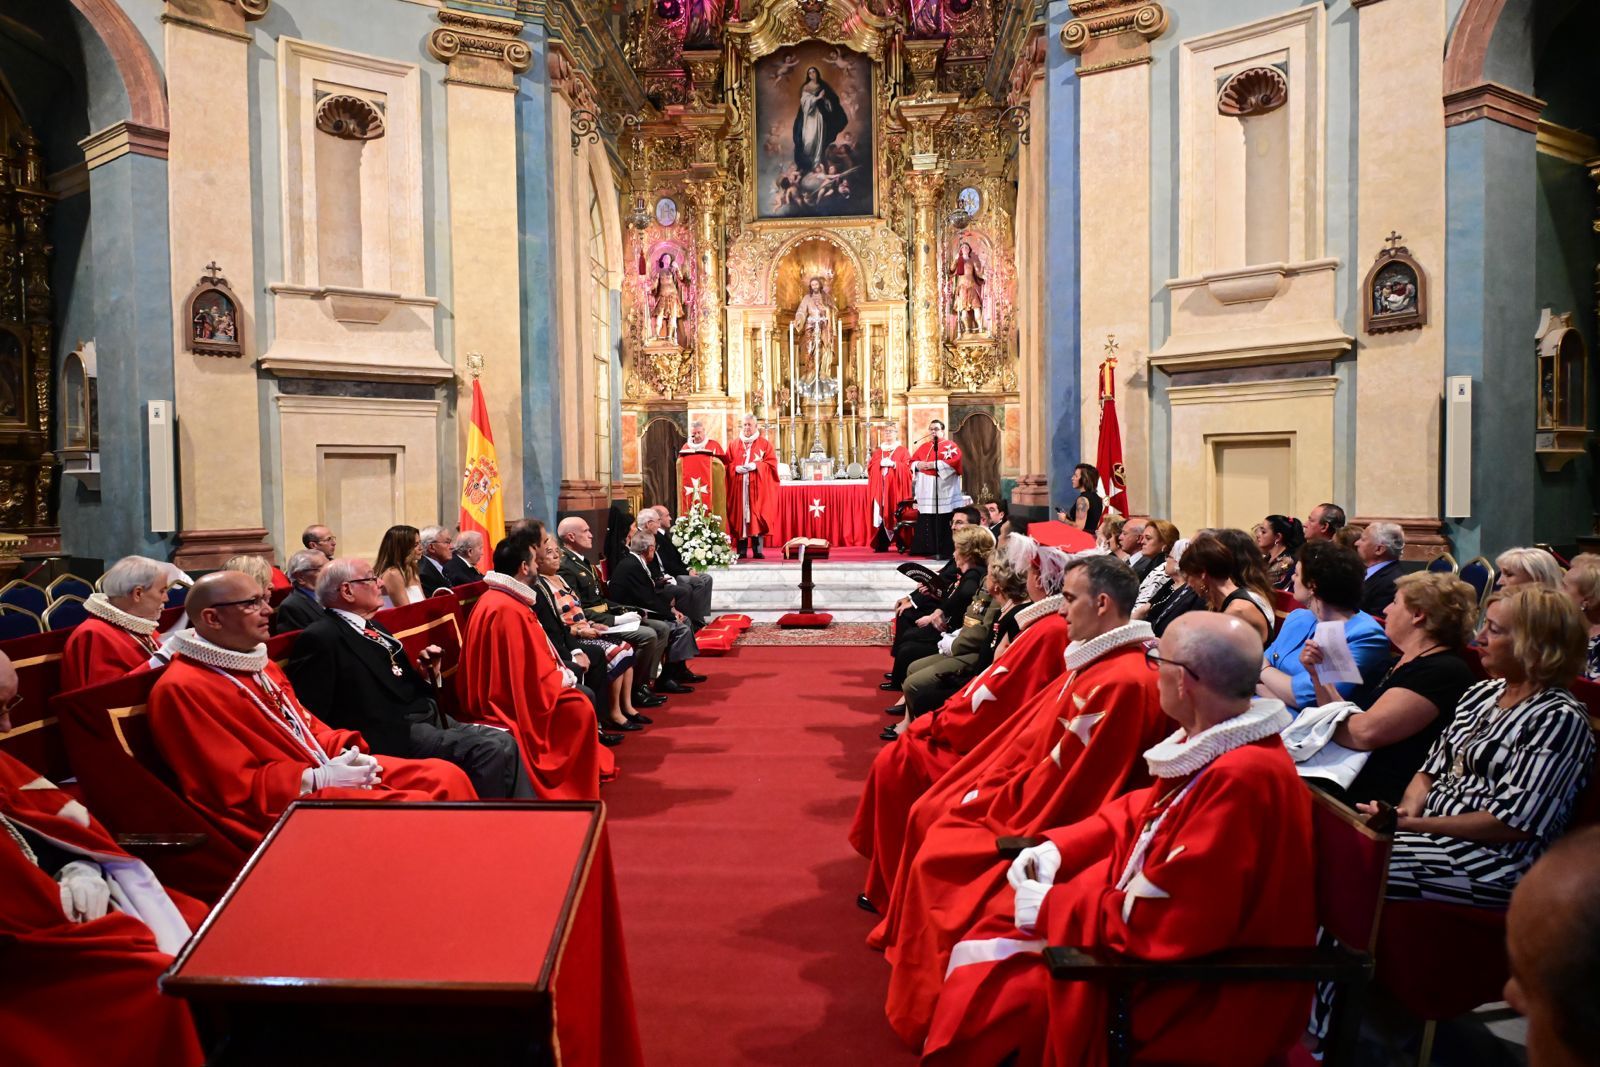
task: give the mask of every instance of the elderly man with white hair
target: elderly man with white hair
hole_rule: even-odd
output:
[[[483,580],[480,564],[485,552],[485,542],[483,533],[473,530],[462,530],[454,538],[452,556],[445,566],[446,575],[450,578],[452,588]]]
[[[1395,598],[1397,581],[1402,575],[1400,559],[1404,551],[1405,542],[1403,529],[1395,522],[1376,521],[1367,525],[1355,543],[1356,551],[1367,568],[1362,589],[1361,610],[1371,615],[1382,616]]]
[[[576,596],[587,620],[601,626],[615,626],[618,614],[633,611],[635,606],[610,601],[597,569],[589,561],[587,554],[593,547],[593,533],[587,521],[580,516],[568,516],[559,521],[557,532],[562,554],[559,575]],[[631,632],[616,635],[634,647],[638,659],[635,669],[635,685],[632,700],[635,707],[654,707],[664,703],[666,698],[652,693],[647,686],[654,676],[671,641],[671,626],[665,621],[648,617],[643,605],[636,610],[641,624]]]
[[[659,504],[652,508],[642,508],[636,522],[638,528],[652,535],[656,548],[652,564],[652,575],[697,630],[706,624],[712,595],[712,577],[708,574],[694,572],[685,564],[671,538],[670,531],[673,520],[669,508]]]
[[[327,613],[316,597],[317,580],[329,558],[320,550],[308,549],[295,553],[285,564],[284,571],[291,583],[291,590],[274,611],[271,628],[273,635],[305,629],[322,618]]]
[[[172,564],[141,556],[127,556],[117,561],[100,579],[100,590],[89,597],[84,605],[90,617],[74,628],[62,652],[62,691],[109,682],[167,660],[156,626],[166,602],[167,590],[180,573]]]

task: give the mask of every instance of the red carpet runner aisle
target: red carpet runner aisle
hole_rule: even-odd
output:
[[[656,723],[616,750],[622,775],[605,793],[645,1061],[651,1067],[735,1067],[739,1065],[909,1065],[916,1059],[892,1034],[883,1016],[888,967],[863,945],[873,917],[854,907],[864,867],[845,837],[883,720],[876,684],[888,662],[884,648],[826,647],[741,647],[730,655],[696,664],[714,679],[652,714]]]

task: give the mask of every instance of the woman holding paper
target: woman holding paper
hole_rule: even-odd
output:
[[[1315,635],[1323,655],[1318,674],[1331,683],[1341,699],[1348,699],[1363,686],[1379,679],[1390,658],[1389,642],[1380,623],[1359,610],[1365,568],[1356,552],[1327,541],[1312,541],[1302,546],[1292,584],[1295,597],[1308,606],[1290,613],[1266,652],[1258,694],[1283,700],[1291,712],[1317,704],[1316,685],[1300,657],[1304,644]]]
[[[547,535],[536,554],[539,575],[537,588],[542,596],[547,596],[557,615],[568,629],[572,641],[591,662],[605,664],[609,703],[608,713],[601,720],[604,731],[636,732],[653,720],[635,712],[632,704],[634,651],[630,645],[617,639],[603,636],[601,627],[587,620],[577,597],[559,574],[562,550],[554,537]]]
[[[1397,804],[1434,742],[1450,725],[1461,697],[1476,681],[1463,653],[1472,636],[1477,613],[1476,591],[1454,575],[1443,573],[1414,573],[1398,580],[1395,599],[1385,617],[1384,630],[1401,655],[1367,700],[1360,702],[1365,711],[1347,717],[1332,734],[1332,740],[1350,750],[1372,753],[1346,789],[1328,779],[1302,771],[1308,782],[1349,802],[1372,800]],[[1342,700],[1334,686],[1319,679],[1322,651],[1313,639],[1306,642],[1300,657],[1315,682],[1318,703],[1327,704]]]

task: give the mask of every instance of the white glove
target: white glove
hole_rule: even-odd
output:
[[[880,468],[886,470],[893,469],[896,465],[895,460],[891,458],[885,457],[880,460]]]
[[[976,798],[979,794],[979,790],[975,788],[968,792],[961,800],[961,804],[965,804]]]
[[[57,874],[63,911],[70,921],[80,923],[104,917],[108,911],[110,896],[109,888],[99,865],[90,861],[77,860],[67,863]]]
[[[1047,841],[1040,845],[1024,849],[1017,855],[1007,873],[1007,881],[1015,890],[1025,882],[1034,880],[1047,886],[1053,885],[1061,864],[1061,854],[1053,843]]]
[[[938,648],[940,653],[947,656],[952,654],[953,645],[957,635],[956,632],[950,632],[943,635],[938,642]]]
[[[380,769],[375,758],[361,752],[352,746],[333,758],[328,764],[310,769],[310,791],[332,788],[371,788],[380,781]]]
[[[1015,888],[1014,918],[1017,929],[1030,934],[1034,932],[1045,896],[1052,887],[1038,881],[1026,880]]]
[[[755,464],[746,463],[736,467],[736,473],[747,474],[753,472],[756,468]]]

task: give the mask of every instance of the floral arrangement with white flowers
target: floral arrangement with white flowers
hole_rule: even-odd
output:
[[[734,547],[730,538],[723,528],[721,518],[713,514],[704,503],[695,503],[687,515],[680,517],[673,525],[670,532],[671,539],[686,565],[698,571],[731,566],[735,563]]]

